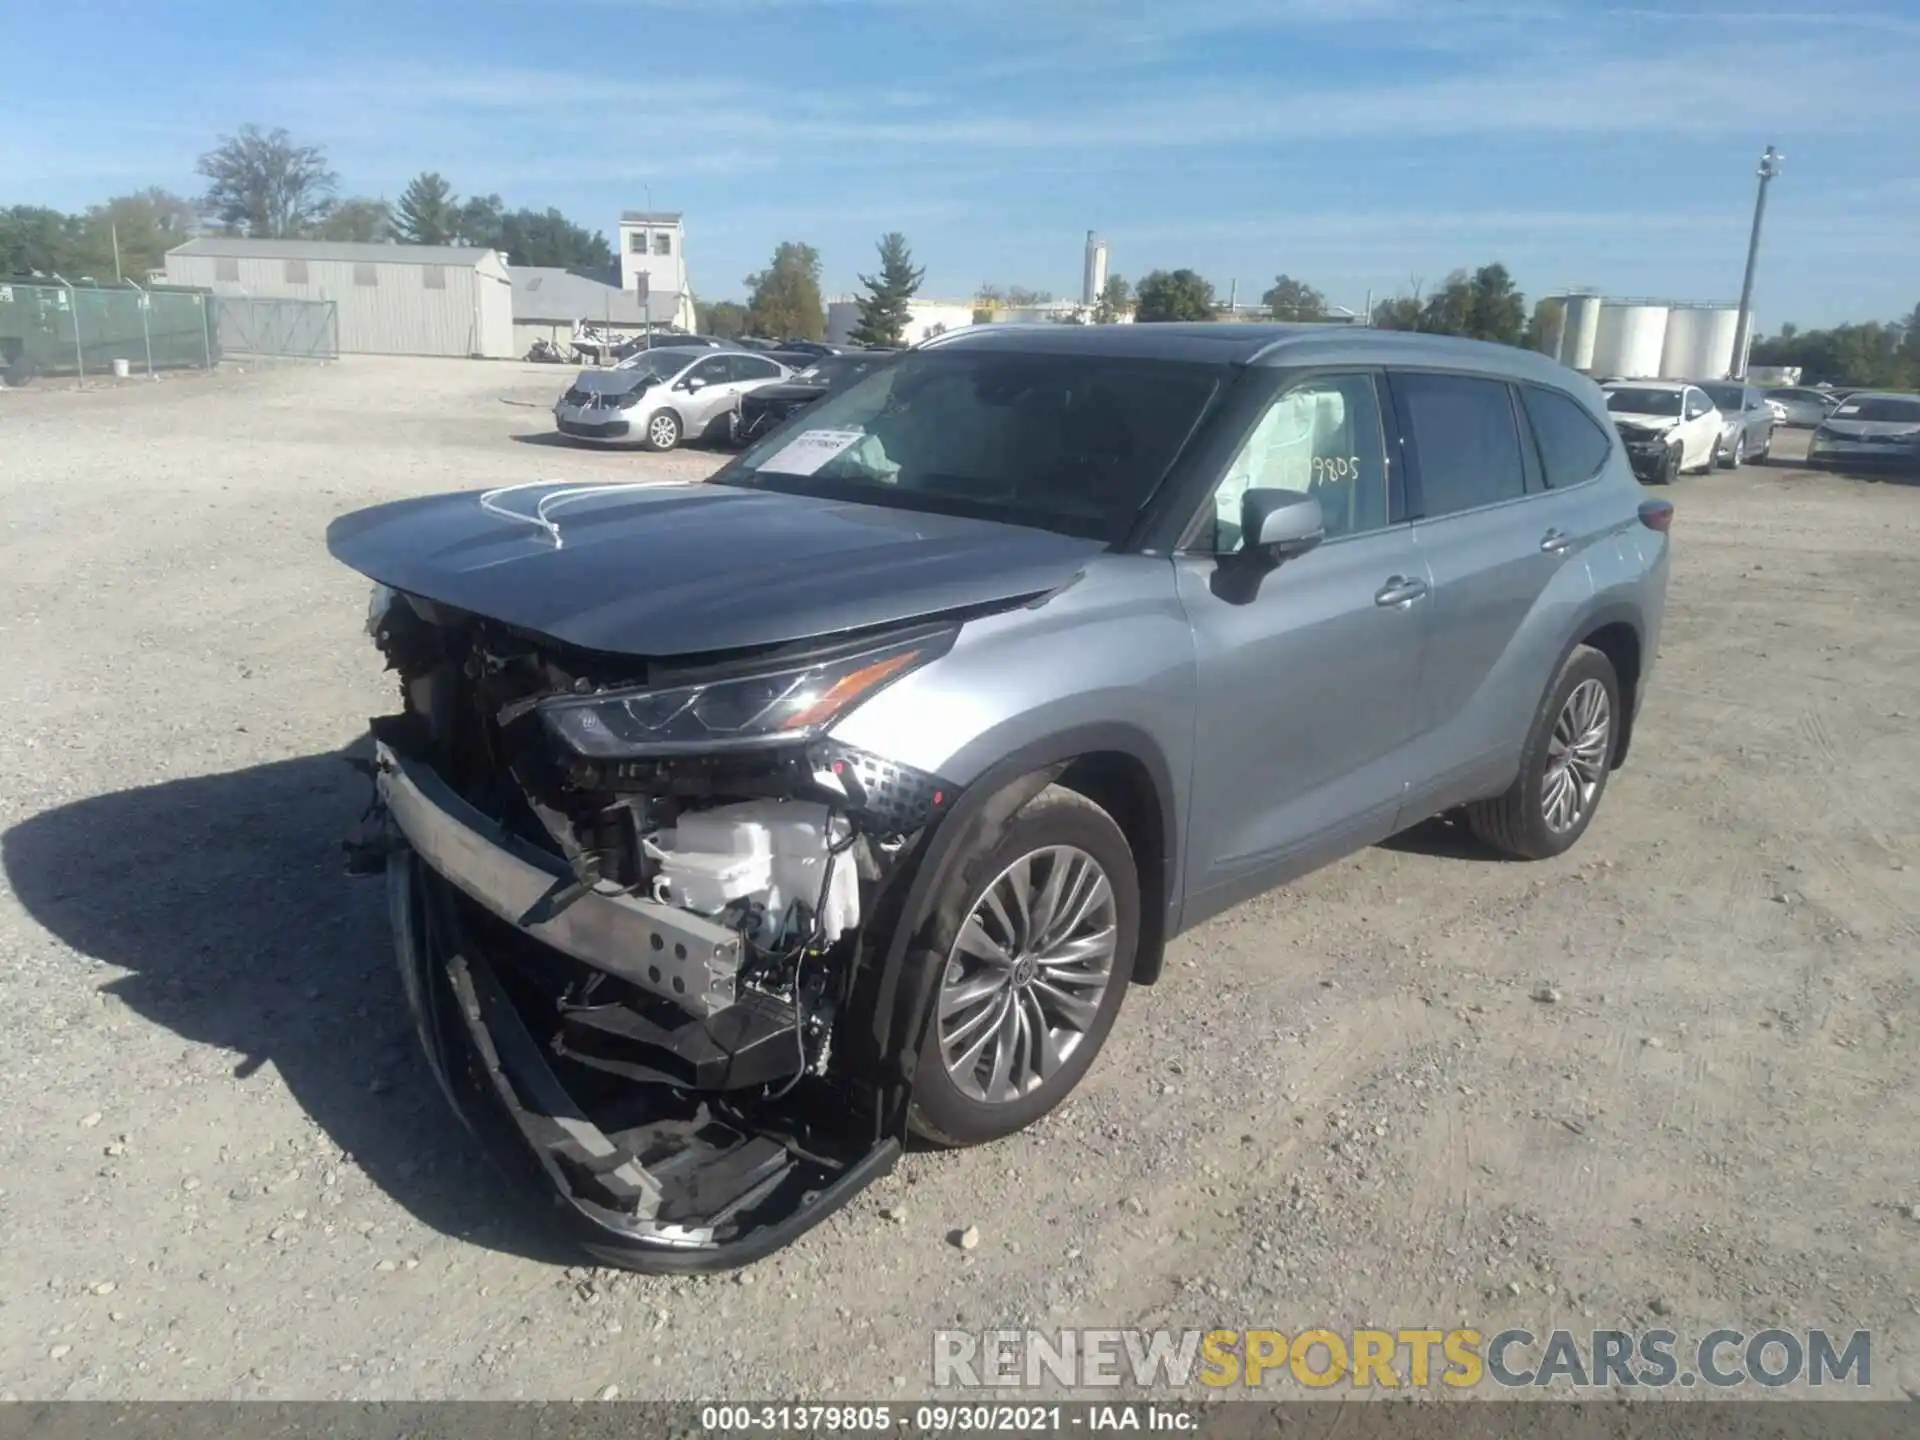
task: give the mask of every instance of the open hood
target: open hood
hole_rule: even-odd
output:
[[[328,526],[328,549],[342,563],[387,586],[586,649],[647,657],[687,655],[787,643],[1036,595],[1068,583],[1102,543],[1025,527],[704,483],[689,485],[530,486],[401,500],[349,513]]]

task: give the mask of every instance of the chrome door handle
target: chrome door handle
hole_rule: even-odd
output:
[[[1557,529],[1549,529],[1541,539],[1540,548],[1543,552],[1554,554],[1562,554],[1572,545],[1574,537]]]
[[[1397,575],[1389,578],[1375,596],[1376,605],[1384,607],[1405,607],[1422,598],[1428,593],[1428,585],[1424,580]]]

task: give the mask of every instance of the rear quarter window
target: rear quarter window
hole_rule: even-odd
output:
[[[1555,391],[1530,385],[1521,387],[1525,408],[1538,444],[1548,488],[1566,488],[1594,477],[1604,466],[1613,447],[1613,435],[1604,430],[1576,400]]]

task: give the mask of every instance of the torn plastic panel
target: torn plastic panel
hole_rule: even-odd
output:
[[[829,740],[711,754],[579,756],[537,717],[561,667],[537,645],[514,649],[478,626],[433,625],[415,610],[395,605],[383,619],[383,646],[400,671],[408,713],[375,721],[376,778],[397,936],[410,1004],[441,1083],[468,1124],[532,1160],[600,1257],[640,1269],[724,1269],[786,1242],[893,1165],[907,1101],[896,1068],[874,1068],[876,1017],[850,1001],[892,949],[887,933],[928,834],[957,799],[951,784]]]

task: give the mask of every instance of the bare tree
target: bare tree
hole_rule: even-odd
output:
[[[218,147],[200,156],[196,169],[210,183],[202,202],[205,212],[229,230],[259,238],[297,237],[311,232],[325,218],[338,180],[319,148],[294,144],[285,128],[262,132],[258,126],[246,125],[234,136],[222,136]]]

